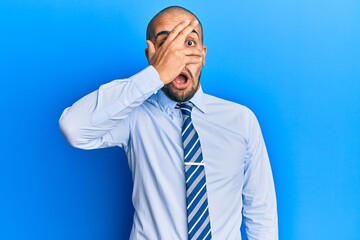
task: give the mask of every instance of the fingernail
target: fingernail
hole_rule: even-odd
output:
[[[198,20],[194,20],[193,22],[194,24],[198,24],[199,23]]]
[[[188,19],[187,18],[184,22],[188,24],[189,22],[190,24],[190,20]]]

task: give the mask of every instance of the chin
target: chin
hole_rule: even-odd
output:
[[[195,94],[197,90],[193,87],[189,88],[191,89],[179,90],[175,90],[170,87],[166,86],[165,85],[162,89],[162,90],[165,94],[168,97],[172,100],[176,102],[185,102],[190,100]]]

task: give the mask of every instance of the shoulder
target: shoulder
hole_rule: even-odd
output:
[[[252,118],[256,116],[255,115],[251,109],[244,105],[234,102],[227,100],[208,94],[204,94],[204,98],[206,105],[207,109],[209,113],[222,114],[233,116],[237,116],[248,117]]]
[[[244,105],[227,100],[216,97],[208,94],[204,94],[205,99],[206,103],[206,112],[207,120],[217,125],[221,125],[223,128],[235,133],[239,134],[249,141],[254,132],[260,132],[260,126],[256,116],[251,109]]]
[[[251,109],[244,105],[227,100],[207,94],[204,94],[204,100],[206,104],[206,115],[208,120],[216,124],[219,124],[227,128],[231,128],[235,131],[241,130],[243,132],[249,132],[252,127],[258,125],[257,119],[254,113]]]

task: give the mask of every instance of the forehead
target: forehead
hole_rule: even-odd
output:
[[[187,19],[191,21],[196,20],[196,17],[189,13],[184,11],[173,11],[171,12],[167,12],[160,15],[154,20],[153,25],[153,36],[162,31],[172,31],[174,28],[176,26],[180,23]],[[201,28],[199,23],[195,28],[195,30],[199,33],[200,37],[202,33]]]

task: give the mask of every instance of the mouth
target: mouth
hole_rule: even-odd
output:
[[[174,86],[174,87],[180,90],[184,89],[188,87],[190,81],[189,80],[189,74],[187,72],[183,71],[170,83]]]

